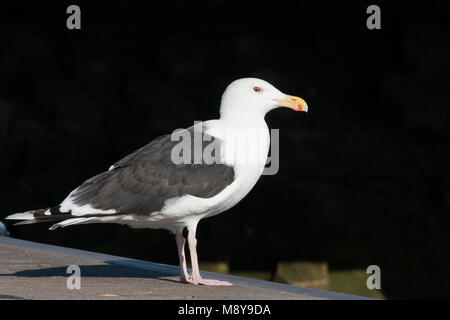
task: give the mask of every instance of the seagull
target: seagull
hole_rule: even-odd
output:
[[[253,78],[243,78],[233,81],[222,94],[219,119],[199,122],[186,129],[175,130],[172,134],[161,136],[112,165],[109,169],[87,180],[75,189],[57,206],[9,215],[6,219],[22,221],[16,224],[27,224],[41,222],[54,222],[50,230],[77,224],[100,223],[115,223],[127,225],[134,228],[166,229],[174,233],[180,262],[180,282],[198,285],[232,285],[228,281],[201,278],[198,264],[196,230],[200,220],[223,212],[231,208],[246,196],[258,181],[265,167],[270,145],[270,133],[264,117],[271,110],[280,107],[307,112],[308,107],[305,101],[298,97],[285,94],[264,80]],[[191,263],[191,274],[188,273],[185,252],[186,240],[189,248]]]

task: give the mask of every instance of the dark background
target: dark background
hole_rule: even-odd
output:
[[[200,261],[227,260],[232,270],[273,270],[280,260],[327,261],[331,270],[365,268],[373,263],[381,266],[383,291],[388,298],[418,298],[449,297],[450,157],[449,71],[450,63],[449,24],[450,6],[443,1],[428,1],[424,4],[373,2],[382,8],[382,30],[367,30],[366,25],[368,3],[349,3],[345,5],[322,1],[312,3],[259,1],[240,4],[217,0],[186,4],[181,1],[151,5],[110,2],[79,2],[82,12],[82,31],[66,30],[66,5],[57,6],[48,1],[39,7],[26,3],[2,3],[0,13],[0,218],[12,213],[56,205],[84,180],[106,169],[114,162],[158,136],[193,124],[194,120],[217,118],[221,93],[232,80],[251,76],[265,79],[284,92],[302,97],[309,103],[309,114],[275,110],[266,117],[271,128],[280,128],[280,170],[276,176],[263,176],[252,192],[239,204],[224,214],[202,221],[198,228]],[[86,225],[50,232],[44,224],[14,227],[7,223],[9,230],[14,237],[172,264],[178,264],[174,238],[167,231],[130,229],[119,225]]]

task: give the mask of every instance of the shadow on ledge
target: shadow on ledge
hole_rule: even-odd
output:
[[[118,265],[111,261],[111,264],[101,265],[84,265],[80,266],[81,274],[82,277],[94,277],[135,278],[159,278],[157,279],[173,282],[178,282],[177,280],[165,279],[165,277],[178,276],[178,273],[170,270],[164,271],[152,270],[148,270]],[[35,278],[60,276],[61,277],[66,277],[72,273],[67,273],[67,267],[51,267],[53,268],[33,269],[25,270],[10,274],[0,274],[0,277],[5,276],[11,276]]]

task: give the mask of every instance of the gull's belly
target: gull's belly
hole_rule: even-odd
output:
[[[244,198],[254,186],[258,180],[265,166],[255,166],[252,168],[246,168],[246,173],[239,176],[235,181],[214,197],[208,198],[201,198],[190,195],[186,195],[178,198],[169,199],[162,210],[157,213],[153,213],[147,220],[148,222],[159,223],[166,223],[183,225],[190,224],[192,220],[198,222],[200,219],[218,214],[231,208]]]

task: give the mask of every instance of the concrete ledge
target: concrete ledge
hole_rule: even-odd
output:
[[[0,236],[0,299],[215,299],[248,299],[252,300],[287,299],[336,299],[341,300],[368,299],[364,297],[306,288],[271,282],[209,272],[202,272],[203,277],[230,281],[235,285],[231,287],[212,287],[188,285],[183,284],[178,281],[179,268],[174,266],[92,252],[44,244]],[[71,276],[66,272],[69,265],[78,265],[81,270],[81,290],[67,290],[67,277]]]

